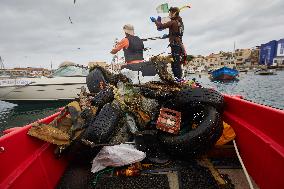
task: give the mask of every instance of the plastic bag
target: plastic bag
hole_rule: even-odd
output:
[[[114,167],[118,167],[130,164],[141,161],[146,157],[145,153],[136,149],[133,145],[125,144],[119,144],[121,145],[107,146],[103,147],[101,150],[93,160],[91,172],[95,173],[109,166]]]

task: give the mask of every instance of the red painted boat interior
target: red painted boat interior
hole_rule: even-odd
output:
[[[49,144],[41,141],[26,134],[31,126],[30,124],[19,129],[17,129],[5,135],[0,138],[0,148],[2,149],[0,153],[0,188],[3,189],[7,188],[14,189],[24,188],[35,189],[37,188],[46,189],[56,188],[55,187],[64,171],[67,165],[67,159],[56,159],[53,153],[54,145]],[[54,119],[59,113],[57,113],[40,121],[44,123],[48,123]]]
[[[283,135],[284,127],[284,111],[250,102],[236,97],[225,96],[226,105],[224,115],[224,120],[232,126],[236,133],[236,140],[241,156],[250,175],[261,189],[283,188],[284,186],[283,172],[284,168],[284,139]]]
[[[224,120],[233,127],[237,135],[236,141],[241,155],[250,175],[261,189],[280,188],[284,186],[283,172],[284,168],[284,139],[283,135],[284,125],[284,111],[257,104],[235,97],[224,95],[226,104],[224,115]],[[54,145],[43,142],[26,134],[31,125],[27,125],[19,129],[15,129],[0,138],[0,189],[11,188],[17,189],[22,188],[36,189],[39,188],[48,189],[55,188],[68,163],[67,159],[56,159],[53,153],[54,149]],[[40,121],[49,124],[59,113],[55,114]]]

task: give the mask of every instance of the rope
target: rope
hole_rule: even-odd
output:
[[[113,172],[114,170],[114,168],[110,168],[110,169],[103,170],[99,172],[96,176],[94,182],[93,180],[93,185],[95,188],[98,181],[99,177],[100,176],[104,173],[111,171]]]
[[[239,153],[235,140],[233,140],[235,150],[237,154],[237,156],[240,162],[244,172],[247,180],[249,184],[250,188],[250,189],[254,189],[253,184],[252,186],[252,182],[245,166]]]

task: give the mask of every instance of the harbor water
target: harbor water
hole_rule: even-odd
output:
[[[226,94],[237,95],[242,95],[245,99],[262,104],[280,109],[284,109],[284,71],[278,71],[276,75],[256,75],[252,72],[244,73],[240,73],[238,81],[226,82],[227,83],[217,82],[213,82],[209,80],[208,75],[199,75],[193,74],[186,77],[188,79],[196,78],[196,79],[202,86],[206,87],[210,87],[215,89],[221,92]],[[58,103],[55,102],[51,103],[38,103],[16,104],[0,101],[0,133],[7,128],[23,126],[27,124],[35,121],[57,112],[59,107],[66,105],[66,102],[62,102]]]

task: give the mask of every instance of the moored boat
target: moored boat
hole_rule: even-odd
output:
[[[259,70],[256,70],[254,73],[257,75],[276,75],[277,74],[275,70],[271,69],[263,69]]]
[[[259,187],[264,189],[273,188],[281,188],[284,184],[282,177],[282,171],[284,168],[284,140],[281,133],[283,129],[284,117],[284,111],[247,101],[235,96],[224,95],[225,102],[224,117],[224,121],[231,125],[234,129],[236,133],[236,141],[242,157],[250,175]],[[0,188],[21,188],[24,186],[28,188],[55,188],[58,183],[68,164],[67,158],[56,159],[53,153],[55,146],[45,142],[38,140],[27,135],[27,131],[31,128],[31,124],[25,126],[7,131],[5,135],[0,138],[0,164],[1,168],[0,177]],[[39,121],[45,123],[49,123],[61,113],[60,112]]]
[[[225,81],[237,79],[235,78],[238,76],[239,72],[237,70],[230,68],[223,66],[225,67],[223,67],[212,72],[211,73],[210,78],[213,80]]]
[[[86,86],[86,77],[88,73],[88,68],[76,65],[74,63],[62,64],[50,77],[30,78],[14,78],[4,79],[0,80],[0,100],[13,102],[42,101],[47,101],[70,100],[76,98],[82,86]]]

